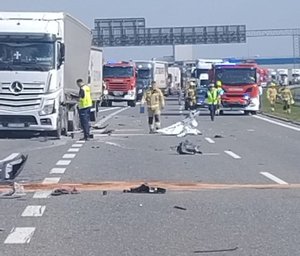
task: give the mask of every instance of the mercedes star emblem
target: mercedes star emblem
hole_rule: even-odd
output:
[[[17,94],[21,92],[23,89],[23,85],[19,82],[15,81],[17,82],[13,82],[10,87],[10,91],[13,93]]]

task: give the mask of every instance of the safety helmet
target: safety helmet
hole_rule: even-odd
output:
[[[277,85],[273,82],[271,82],[270,85],[270,87],[275,87]]]
[[[218,87],[222,87],[222,83],[219,79],[216,83],[217,88]]]

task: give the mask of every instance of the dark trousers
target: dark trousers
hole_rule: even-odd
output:
[[[84,136],[84,138],[89,138],[90,134],[90,126],[89,122],[90,120],[90,108],[85,108],[83,109],[79,109],[79,114],[81,126],[83,130]]]
[[[209,106],[210,116],[212,121],[214,121],[215,114],[217,107],[217,105],[211,104]]]

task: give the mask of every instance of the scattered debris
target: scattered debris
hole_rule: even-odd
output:
[[[117,125],[119,126],[126,126],[126,125],[121,123],[119,124]]]
[[[107,195],[107,191],[103,191],[102,195],[103,193],[103,196]]]
[[[141,207],[144,205],[140,204],[138,205]]]
[[[221,135],[215,135],[214,138],[225,138]]]
[[[11,190],[0,194],[0,198],[3,199],[12,199],[19,198],[25,195],[26,195],[24,191],[24,187],[18,183],[15,182],[11,184]]]
[[[186,140],[182,142],[177,146],[177,150],[176,148],[178,154],[187,155],[189,155],[202,154],[202,153],[199,148],[199,146],[194,145],[194,144],[187,140]]]
[[[178,137],[183,137],[187,135],[201,135],[202,133],[197,129],[196,128],[198,125],[198,123],[195,118],[196,116],[199,112],[191,111],[189,115],[182,121],[176,123],[168,127],[157,130],[158,133],[165,135],[174,135]]]
[[[96,126],[98,125],[93,126],[94,129],[99,130],[105,130],[108,126],[110,124],[107,124],[103,126]]]
[[[0,160],[0,180],[12,180],[16,178],[20,173],[23,169],[26,162],[28,158],[28,155],[24,155],[20,153],[14,153],[2,160]]]
[[[123,190],[124,193],[147,193],[158,194],[162,194],[166,193],[166,189],[158,187],[149,187],[148,185],[144,184],[141,185],[141,186],[134,188],[129,189],[131,190]]]
[[[50,194],[53,196],[58,196],[68,194],[79,194],[79,192],[75,187],[71,189],[58,188],[60,189],[54,189],[52,193]]]
[[[188,209],[178,206],[174,206],[175,209],[183,210],[187,210]]]
[[[202,253],[211,253],[224,252],[228,252],[235,251],[239,248],[237,247],[233,247],[235,248],[225,249],[209,250],[194,251],[195,254]]]

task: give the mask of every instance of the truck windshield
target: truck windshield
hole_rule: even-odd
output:
[[[32,70],[47,71],[54,68],[54,43],[46,42],[0,42],[0,70],[18,70],[25,71]]]
[[[255,84],[256,82],[256,69],[248,68],[225,68],[223,69],[216,69],[216,80],[221,80],[222,84],[229,85],[238,85]]]
[[[151,77],[151,70],[147,69],[139,69],[137,75],[138,79],[150,79]]]
[[[103,73],[103,77],[106,78],[112,78],[110,77],[117,78],[132,77],[134,76],[133,67],[128,67],[114,66],[116,67],[108,66],[104,66]]]
[[[197,69],[196,67],[192,73],[192,77],[195,78],[199,78],[201,74],[208,74],[209,72],[209,70],[207,69]]]

